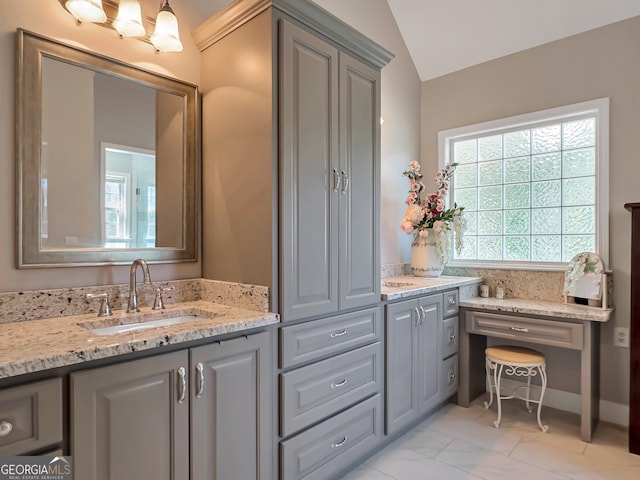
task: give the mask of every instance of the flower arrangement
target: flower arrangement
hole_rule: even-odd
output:
[[[420,171],[420,164],[413,160],[402,174],[409,179],[409,191],[406,201],[407,207],[400,227],[406,234],[414,234],[414,245],[424,242],[429,234],[428,229],[432,229],[433,233],[439,237],[437,243],[438,251],[443,262],[447,262],[449,258],[449,248],[448,233],[453,230],[455,237],[456,252],[460,253],[462,246],[462,239],[466,224],[465,219],[462,214],[464,207],[460,207],[454,203],[453,208],[446,209],[446,198],[451,178],[455,170],[456,163],[447,165],[436,174],[435,179],[437,190],[433,193],[428,194],[422,198],[421,193],[426,189],[422,181],[423,176]]]

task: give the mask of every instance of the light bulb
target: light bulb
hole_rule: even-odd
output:
[[[169,5],[168,0],[164,0],[156,19],[155,32],[151,35],[150,40],[157,50],[163,52],[180,52],[183,48],[179,38],[179,34],[177,18]]]
[[[66,7],[78,21],[84,22],[105,23],[107,19],[106,13],[104,12],[101,0],[67,0],[65,5]]]
[[[112,26],[124,37],[140,37],[146,35],[146,31],[142,23],[141,16],[141,8],[138,0],[120,0],[117,17]]]

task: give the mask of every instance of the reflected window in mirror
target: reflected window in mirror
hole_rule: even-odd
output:
[[[193,261],[197,259],[197,227],[199,140],[199,98],[197,86],[150,72],[24,31],[18,30],[18,146],[18,266],[66,266],[86,264],[126,264],[142,256],[152,262]]]

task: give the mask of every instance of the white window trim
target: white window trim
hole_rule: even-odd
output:
[[[610,99],[607,97],[598,99],[490,121],[442,131],[438,132],[438,158],[439,168],[444,168],[445,160],[450,158],[450,145],[452,140],[460,139],[466,136],[475,136],[493,132],[497,130],[531,128],[538,122],[563,121],[588,114],[595,116],[596,126],[597,169],[596,176],[596,243],[598,254],[606,266],[609,265],[609,113]],[[454,267],[557,271],[566,269],[567,262],[533,262],[452,260],[447,264]]]

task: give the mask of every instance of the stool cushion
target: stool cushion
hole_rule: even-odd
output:
[[[524,347],[514,346],[508,346],[502,345],[500,346],[489,347],[485,349],[486,356],[493,360],[503,363],[510,364],[538,364],[546,362],[543,354],[535,350]]]

